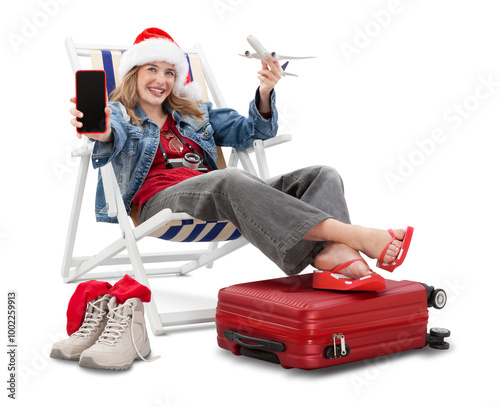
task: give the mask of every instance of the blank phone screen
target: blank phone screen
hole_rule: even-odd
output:
[[[96,70],[76,71],[76,108],[83,113],[84,117],[77,119],[84,125],[76,130],[80,133],[102,133],[106,132],[106,118],[105,114],[106,100],[105,72]]]

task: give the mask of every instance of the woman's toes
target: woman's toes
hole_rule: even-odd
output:
[[[400,248],[395,245],[391,245],[387,250],[385,256],[386,257],[392,257],[392,260],[398,256],[400,249]]]
[[[399,242],[397,243],[401,243],[402,239],[403,240],[406,233],[406,230],[404,229],[395,229],[397,230],[393,230],[394,234]]]
[[[394,233],[396,237],[396,241],[395,239],[388,248],[384,256],[384,262],[388,263],[392,262],[396,259],[398,258],[402,245],[402,241],[404,238],[405,234],[405,230],[401,229],[397,229],[399,230],[394,230]]]
[[[346,275],[346,276],[351,278],[356,279],[367,276],[367,275],[371,274],[371,271],[365,262],[356,262],[352,264],[342,271],[342,274]]]

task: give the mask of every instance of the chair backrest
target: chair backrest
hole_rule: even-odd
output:
[[[180,220],[172,221],[159,227],[149,235],[165,240],[180,242],[210,242],[234,240],[240,238],[241,234],[232,223],[226,221],[212,222],[205,222],[190,218],[187,214]],[[122,54],[128,47],[121,47],[85,45],[75,45],[71,38],[66,38],[66,45],[67,51],[74,72],[82,68],[80,57],[87,58],[90,62],[91,68],[106,71],[107,88],[108,94],[112,92],[118,84],[118,68]],[[193,50],[184,50],[189,63],[191,78],[199,83],[203,90],[202,101],[207,101],[210,89],[210,94],[216,107],[226,107],[225,103],[217,84],[200,46],[196,44]],[[138,211],[136,206],[132,204],[132,211],[129,216],[135,225],[139,226]],[[217,164],[219,168],[226,168],[226,163],[220,147],[218,147],[219,158]],[[90,149],[84,148],[87,153]]]

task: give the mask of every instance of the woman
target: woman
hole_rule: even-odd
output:
[[[391,270],[400,265],[405,257],[397,259],[404,245],[404,256],[410,241],[412,229],[388,231],[351,225],[344,197],[342,180],[334,169],[319,166],[302,169],[264,182],[243,171],[231,168],[216,172],[216,145],[245,149],[256,139],[266,139],[276,136],[277,120],[274,88],[281,76],[278,62],[267,59],[259,73],[259,87],[254,100],[250,104],[249,117],[244,117],[230,109],[213,109],[211,103],[195,103],[201,98],[196,83],[190,81],[186,57],[167,32],[151,27],[139,35],[131,48],[123,54],[120,69],[121,83],[112,95],[112,101],[106,109],[108,131],[101,135],[88,135],[96,140],[92,163],[96,169],[110,161],[114,167],[127,210],[135,203],[139,208],[139,216],[141,223],[168,206],[175,212],[186,212],[200,220],[230,220],[244,236],[289,275],[297,274],[310,264],[319,269],[332,271],[356,279],[373,273],[359,253],[379,259],[378,267]],[[173,159],[183,158],[187,153],[198,155],[208,169],[205,173],[189,168],[173,168]],[[97,221],[116,221],[107,217],[102,186],[99,181],[96,203]],[[82,127],[78,119],[84,115],[73,107],[70,111],[74,117],[70,122],[76,127]]]

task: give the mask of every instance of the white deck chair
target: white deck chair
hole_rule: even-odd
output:
[[[133,275],[140,283],[150,287],[148,276],[168,274],[183,275],[204,266],[211,267],[214,261],[244,246],[247,242],[230,222],[204,222],[194,219],[186,213],[174,213],[169,209],[165,209],[144,223],[139,224],[136,210],[128,217],[119,189],[113,168],[110,164],[102,167],[101,171],[109,215],[117,217],[120,229],[116,240],[95,255],[77,257],[73,255],[93,144],[88,139],[85,145],[74,150],[71,156],[80,158],[79,168],[67,236],[61,273],[64,282],[95,279],[120,278],[125,274]],[[108,93],[114,89],[117,70],[121,55],[128,47],[99,46],[75,44],[71,38],[66,38],[66,48],[74,73],[82,67],[82,59],[90,58],[93,69],[104,69],[107,74]],[[162,313],[158,312],[152,290],[151,303],[145,304],[148,318],[152,331],[156,336],[164,333],[164,327],[215,321],[215,309]],[[244,169],[264,179],[270,177],[264,149],[291,140],[291,135],[281,135],[266,141],[259,140],[254,143],[253,147],[245,151],[232,150],[229,162],[229,166],[237,166],[240,161]],[[226,107],[225,102],[200,46],[196,44],[193,49],[184,50],[190,63],[193,79],[200,83],[204,89],[204,100],[208,100],[208,89],[216,107]],[[191,242],[205,242],[210,241],[208,249],[194,251],[151,253],[140,253],[137,242],[147,236],[159,237],[167,240]],[[182,265],[159,270],[146,270],[143,263],[165,263],[184,261]],[[91,271],[100,266],[122,266],[130,263],[132,270],[127,272],[119,271],[97,272]],[[221,150],[219,150],[219,168],[225,168],[226,164]],[[256,171],[249,154],[254,152],[258,170]],[[218,241],[228,241],[218,248]],[[118,254],[125,250],[127,254]]]

